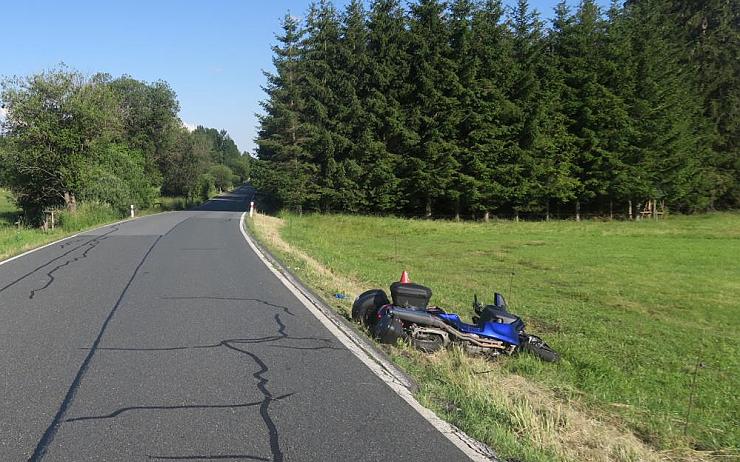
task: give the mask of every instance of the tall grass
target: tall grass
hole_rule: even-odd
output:
[[[194,202],[188,201],[184,196],[163,196],[156,200],[153,209],[153,210],[162,211],[171,211],[184,210],[190,207],[199,205],[202,202],[198,199]]]
[[[122,218],[121,213],[115,210],[107,204],[103,204],[94,202],[84,202],[79,205],[75,213],[64,211],[59,214],[59,225],[65,232],[76,232],[104,223],[116,221]]]
[[[76,214],[62,211],[57,215],[55,229],[45,231],[41,229],[26,227],[20,221],[21,213],[13,203],[11,195],[6,191],[0,189],[0,261],[36,247],[95,226],[121,219],[121,214],[106,204],[87,202],[80,203]]]
[[[56,225],[54,230],[44,230],[27,227],[22,222],[22,214],[13,201],[12,195],[6,190],[0,189],[0,261],[38,246],[93,227],[119,220],[128,216],[114,209],[109,204],[94,202],[82,202],[75,213],[70,213],[61,209],[56,215]],[[201,204],[203,199],[197,199],[190,201],[180,196],[163,196],[158,198],[150,209],[136,211],[137,215],[145,215],[167,211],[184,210]]]
[[[558,403],[624,430],[655,451],[690,451],[688,458],[703,459],[708,451],[737,454],[740,432],[738,428],[740,359],[740,215],[728,213],[637,222],[526,222],[462,223],[348,216],[286,215],[280,236],[335,274],[365,288],[386,287],[406,268],[414,280],[434,288],[433,302],[470,316],[473,292],[488,299],[495,289],[507,295],[512,311],[523,316],[531,331],[540,334],[563,355],[562,362],[553,366],[525,356],[505,358],[495,363],[495,372],[484,374],[504,381],[519,376]],[[506,411],[509,401],[498,400],[496,405],[486,404],[473,390],[485,393],[478,380],[464,386],[447,359],[436,363],[396,355],[424,383],[422,396],[433,407],[467,431],[526,460],[595,460],[594,454],[563,449],[577,444],[592,445],[587,437],[556,443],[531,437],[535,433],[510,419],[544,412],[517,405]],[[608,448],[605,460],[641,460],[639,444]],[[303,276],[310,266],[295,260],[290,264]]]
[[[0,228],[8,226],[14,226],[17,221],[20,217],[20,210],[18,209],[13,201],[12,195],[6,190],[0,188]]]

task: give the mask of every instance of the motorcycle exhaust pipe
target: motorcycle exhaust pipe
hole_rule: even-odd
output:
[[[448,327],[444,322],[425,311],[421,311],[417,310],[399,307],[394,307],[389,309],[388,313],[397,318],[405,321],[425,326],[431,326],[440,328],[446,331]]]
[[[493,348],[500,349],[504,348],[504,343],[498,340],[493,340],[483,339],[477,336],[459,331],[446,323],[425,311],[418,310],[400,307],[393,307],[388,310],[388,314],[395,318],[408,322],[424,326],[436,327],[448,332],[457,338],[469,341],[475,345],[486,348]]]
[[[499,340],[495,340],[483,339],[475,335],[467,334],[456,329],[435,316],[430,314],[425,311],[415,310],[410,308],[394,307],[388,310],[388,314],[398,319],[423,326],[436,327],[445,331],[462,340],[466,340],[477,346],[485,348],[493,348],[500,349],[504,347],[504,343]]]

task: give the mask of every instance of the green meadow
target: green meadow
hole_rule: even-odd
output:
[[[284,240],[336,274],[363,288],[386,287],[406,269],[414,281],[433,288],[432,303],[453,309],[470,319],[473,293],[488,301],[496,290],[506,295],[511,311],[523,317],[531,332],[539,334],[563,355],[560,364],[543,363],[525,355],[503,358],[490,365],[491,371],[472,370],[459,377],[469,359],[454,351],[432,360],[403,348],[393,350],[393,357],[421,381],[420,400],[470,434],[521,460],[566,460],[591,456],[559,446],[586,444],[578,439],[554,444],[530,440],[525,426],[517,427],[505,402],[488,402],[474,390],[484,390],[477,377],[484,377],[496,388],[496,379],[511,386],[512,377],[525,379],[526,384],[559,406],[578,408],[579,414],[622,430],[661,457],[678,454],[688,460],[737,458],[740,435],[738,390],[740,386],[740,213],[718,213],[631,222],[581,221],[465,223],[337,215],[284,215],[280,235]],[[312,275],[302,273],[302,265],[284,252],[278,252],[310,284]],[[605,454],[603,460],[639,460],[646,456]],[[558,426],[558,415],[542,424]],[[557,427],[549,435],[559,439]],[[334,300],[334,305],[352,304]],[[349,306],[338,306],[345,314]]]

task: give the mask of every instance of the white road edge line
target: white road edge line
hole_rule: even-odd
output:
[[[173,212],[161,212],[148,215],[145,215],[133,218],[128,218],[111,223],[105,224],[89,229],[81,231],[77,233],[46,244],[42,246],[31,249],[25,252],[7,259],[0,261],[0,266],[25,256],[32,253],[54,245],[69,239],[110,226],[113,226],[127,222],[136,220],[150,216],[164,214]]]
[[[251,248],[260,259],[270,270],[319,321],[345,346],[377,376],[389,387],[444,436],[472,460],[478,462],[489,462],[497,460],[494,454],[484,454],[481,443],[469,436],[453,425],[441,419],[430,410],[421,405],[407,388],[395,377],[383,367],[363,349],[359,347],[343,329],[331,320],[320,310],[293,284],[272,263],[259,249],[245,230],[245,217],[248,212],[244,212],[239,222],[240,231]]]

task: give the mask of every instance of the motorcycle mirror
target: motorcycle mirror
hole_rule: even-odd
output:
[[[505,309],[509,307],[508,306],[506,301],[502,294],[495,292],[494,297],[494,306]]]
[[[479,302],[477,296],[477,294],[474,294],[474,298],[473,307],[475,312],[478,313],[481,311],[482,307],[482,306]]]

